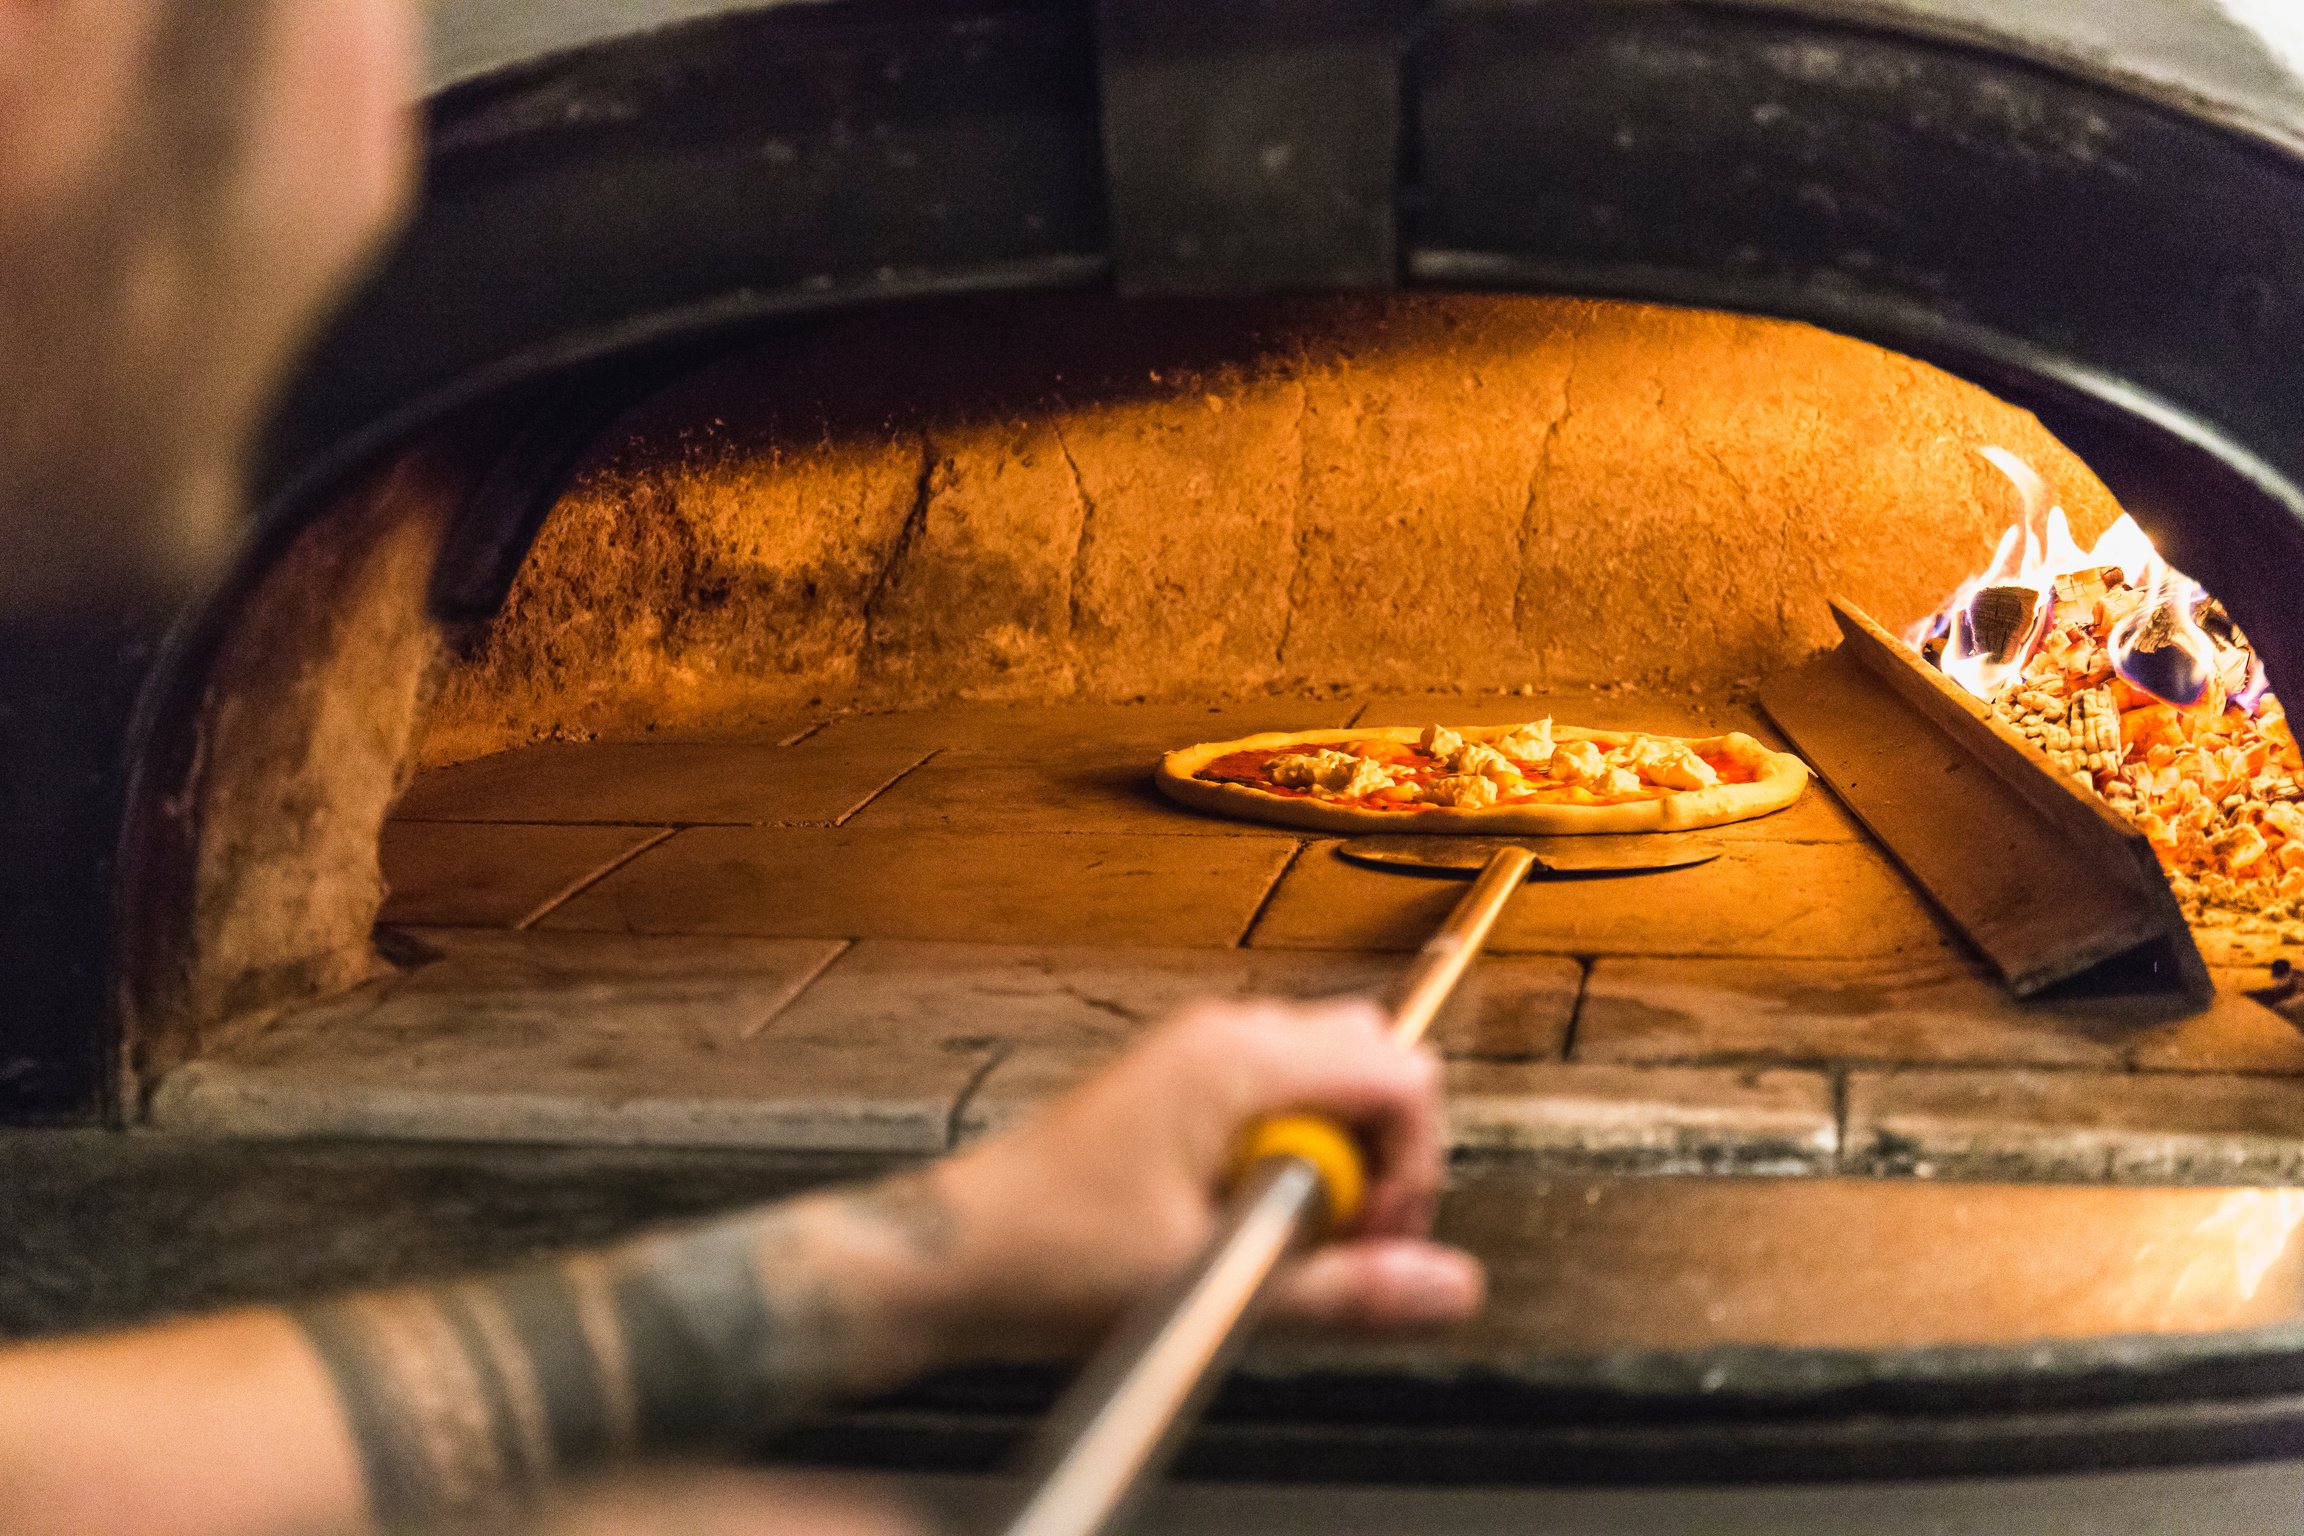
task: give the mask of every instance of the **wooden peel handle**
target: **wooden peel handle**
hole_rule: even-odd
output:
[[[1525,848],[1509,846],[1498,849],[1441,925],[1424,944],[1403,980],[1388,1031],[1402,1045],[1419,1044],[1488,937],[1508,900],[1534,869],[1535,856]],[[1324,1116],[1292,1114],[1261,1121],[1244,1132],[1235,1164],[1234,1189],[1240,1188],[1256,1165],[1271,1157],[1294,1156],[1311,1163],[1320,1175],[1326,1208],[1325,1233],[1348,1229],[1359,1214],[1369,1176],[1363,1152],[1347,1128]]]
[[[1536,865],[1535,854],[1525,847],[1507,845],[1498,849],[1437,931],[1425,943],[1408,972],[1389,1029],[1396,1041],[1409,1046],[1420,1042],[1470,964],[1479,955],[1511,895],[1526,880]]]
[[[1243,1136],[1241,1169],[1224,1222],[1207,1249],[1177,1285],[1130,1318],[1056,1407],[1042,1432],[1035,1463],[1043,1470],[1025,1504],[1005,1529],[1009,1536],[1088,1536],[1110,1530],[1163,1464],[1205,1392],[1228,1362],[1281,1260],[1312,1235],[1346,1228],[1357,1215],[1367,1179],[1364,1155],[1349,1131],[1326,1117],[1292,1114],[1261,1121]],[[1527,849],[1501,847],[1412,963],[1391,1021],[1391,1034],[1404,1044],[1419,1043],[1536,860]]]

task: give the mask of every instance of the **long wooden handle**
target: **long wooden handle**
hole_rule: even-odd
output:
[[[1137,1310],[1060,1401],[1041,1432],[1034,1461],[1042,1470],[1025,1505],[1005,1528],[1007,1536],[1088,1536],[1112,1530],[1165,1462],[1240,1343],[1281,1259],[1316,1232],[1344,1228],[1357,1213],[1366,1172],[1358,1148],[1344,1129],[1320,1117],[1288,1116],[1262,1123],[1243,1138],[1248,1156],[1225,1219],[1206,1249],[1177,1285]],[[1499,849],[1419,954],[1406,975],[1389,1031],[1405,1045],[1420,1041],[1536,861],[1525,848]]]
[[[1419,1043],[1471,963],[1485,945],[1510,896],[1526,881],[1536,864],[1536,856],[1526,848],[1509,845],[1498,849],[1444,922],[1423,945],[1404,980],[1401,997],[1394,1010],[1389,1032],[1404,1046]]]

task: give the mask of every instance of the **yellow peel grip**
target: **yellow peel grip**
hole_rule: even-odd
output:
[[[1359,1214],[1365,1197],[1367,1180],[1365,1159],[1351,1133],[1331,1119],[1308,1114],[1274,1116],[1250,1126],[1241,1137],[1234,1159],[1234,1183],[1259,1162],[1276,1157],[1296,1157],[1310,1164],[1320,1175],[1326,1200],[1326,1236],[1348,1229]]]

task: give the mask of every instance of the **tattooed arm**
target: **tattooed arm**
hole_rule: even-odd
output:
[[[502,1509],[558,1475],[637,1455],[740,1445],[825,1399],[880,1390],[931,1368],[988,1354],[1070,1349],[1189,1259],[1213,1227],[1228,1150],[1241,1124],[1276,1108],[1321,1108],[1364,1126],[1382,1164],[1361,1232],[1306,1257],[1282,1280],[1278,1309],[1303,1320],[1389,1325],[1456,1318],[1477,1307],[1482,1282],[1470,1258],[1421,1240],[1441,1178],[1435,1067],[1428,1057],[1391,1046],[1366,1007],[1204,1006],[1158,1032],[1104,1073],[1009,1131],[921,1170],[490,1277],[196,1323],[89,1344],[48,1346],[0,1359],[0,1529],[73,1528],[26,1514],[123,1512],[84,1527],[205,1536],[378,1519],[386,1524]]]

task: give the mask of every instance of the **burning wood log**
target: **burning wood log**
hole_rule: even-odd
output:
[[[2001,665],[2019,660],[2033,639],[2043,594],[2029,587],[2001,585],[1981,588],[1969,605],[1965,616],[1968,635],[1973,651]]]

